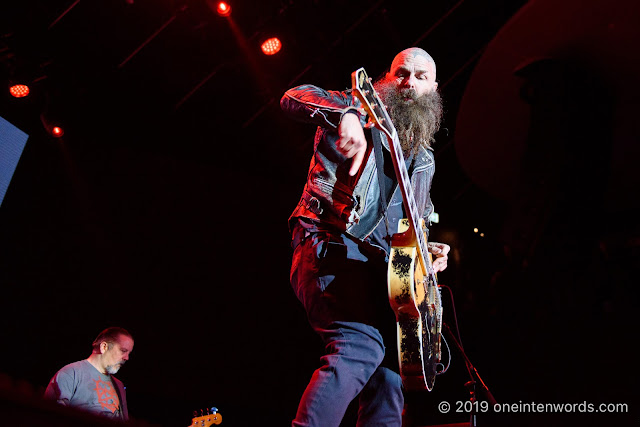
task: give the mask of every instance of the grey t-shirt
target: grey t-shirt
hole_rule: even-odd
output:
[[[102,374],[87,360],[81,360],[67,365],[58,371],[51,380],[45,392],[44,397],[56,401],[62,405],[69,406],[113,419],[125,419],[117,389],[110,375]]]

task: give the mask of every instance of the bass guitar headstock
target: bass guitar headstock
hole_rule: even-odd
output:
[[[194,411],[194,416],[192,420],[192,424],[188,427],[209,427],[212,425],[219,425],[222,421],[222,417],[217,408],[215,407],[210,407],[206,411],[200,410],[200,415],[199,417],[197,411]]]

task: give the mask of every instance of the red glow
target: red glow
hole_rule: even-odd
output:
[[[217,13],[221,16],[229,16],[231,12],[231,6],[228,4],[224,2],[219,2],[217,6]]]
[[[64,131],[61,127],[55,126],[54,126],[51,131],[53,136],[56,137],[60,137],[64,135]]]
[[[29,87],[26,85],[21,84],[17,84],[10,87],[9,90],[11,95],[17,98],[26,97],[29,93]]]
[[[262,43],[261,48],[264,54],[269,55],[273,55],[277,53],[281,50],[282,45],[280,41],[277,37],[274,37],[267,40]]]

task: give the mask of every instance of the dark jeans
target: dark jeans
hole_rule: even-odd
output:
[[[351,401],[359,395],[358,426],[401,426],[404,399],[397,364],[395,317],[388,301],[386,278],[387,264],[384,252],[366,244],[356,242],[345,236],[337,236],[322,232],[314,232],[303,238],[293,239],[300,242],[294,249],[291,273],[291,283],[298,298],[304,305],[311,325],[325,343],[325,353],[321,360],[321,367],[315,371],[301,399],[293,426],[338,427]],[[385,342],[390,346],[389,356],[385,358]],[[299,225],[294,233],[306,233]]]

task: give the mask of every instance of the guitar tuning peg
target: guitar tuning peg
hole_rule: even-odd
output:
[[[218,408],[216,407],[211,407],[211,409],[210,410],[212,415],[214,415],[218,412]]]
[[[198,416],[197,414],[197,410],[194,410],[193,412],[193,416],[194,418]]]

